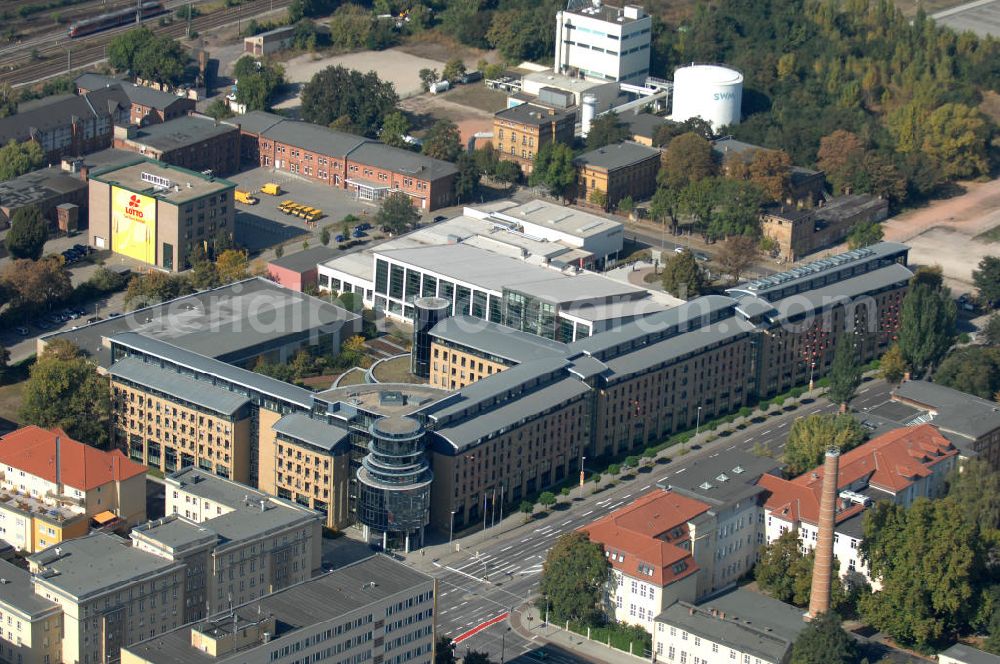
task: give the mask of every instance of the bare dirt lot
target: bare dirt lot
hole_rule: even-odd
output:
[[[923,208],[907,212],[884,222],[885,239],[905,243],[911,246],[911,261],[918,264],[941,265],[948,284],[956,293],[971,290],[971,274],[983,256],[1000,254],[1000,244],[984,234],[1000,226],[1000,179],[983,183],[961,183],[967,193],[945,200],[936,201]]]
[[[464,145],[476,132],[487,132],[492,130],[493,113],[506,107],[506,95],[500,92],[488,89],[481,83],[461,85],[445,93],[436,95],[422,94],[402,101],[400,107],[409,114],[415,130],[424,130],[437,120],[450,120],[459,127]]]

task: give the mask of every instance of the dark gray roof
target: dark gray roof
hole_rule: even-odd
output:
[[[13,611],[30,620],[54,611],[59,611],[59,605],[35,593],[31,581],[31,574],[25,570],[5,560],[0,559],[0,577],[4,578],[4,582],[0,587],[0,606],[9,611]]]
[[[627,112],[619,115],[619,120],[627,125],[631,133],[636,136],[652,139],[660,127],[666,123],[666,119],[649,113],[631,113]]]
[[[451,316],[438,323],[430,332],[431,336],[453,343],[461,347],[474,349],[484,353],[502,358],[518,364],[542,358],[567,355],[568,350],[565,344],[468,315]]]
[[[608,366],[599,360],[590,356],[585,355],[581,355],[571,359],[571,363],[567,370],[572,374],[584,380],[608,372]]]
[[[42,571],[36,575],[35,583],[50,586],[73,597],[80,599],[106,592],[110,592],[124,584],[168,572],[182,567],[181,563],[168,560],[139,550],[130,546],[128,541],[116,535],[94,533],[81,538],[66,540],[55,546],[30,556],[29,560],[41,565]]]
[[[402,176],[411,176],[421,179],[431,181],[450,176],[457,173],[457,167],[449,162],[428,157],[412,151],[388,146],[381,143],[369,141],[361,144],[349,152],[350,160],[358,163],[389,170]],[[359,176],[355,173],[352,177]]]
[[[652,159],[657,159],[661,156],[659,149],[646,146],[629,141],[606,146],[593,150],[584,153],[574,159],[574,164],[578,166],[584,165],[612,171]]]
[[[856,297],[896,285],[905,285],[914,275],[907,267],[897,263],[893,263],[885,267],[821,287],[803,291],[774,302],[775,314],[769,317],[773,322],[786,320],[795,316],[830,309],[838,305],[849,303]]]
[[[208,409],[224,415],[232,415],[250,401],[246,396],[227,390],[179,373],[173,370],[148,363],[136,357],[127,357],[111,365],[109,372],[111,376],[121,379],[161,392],[170,396]]]
[[[149,125],[137,131],[131,142],[162,151],[168,151],[196,145],[205,140],[232,132],[238,131],[235,125],[224,123],[220,123],[209,117],[197,115],[188,115],[165,122]]]
[[[994,655],[961,643],[958,643],[943,651],[939,654],[949,657],[963,664],[1000,664],[1000,656]]]
[[[311,270],[316,270],[319,263],[323,263],[332,258],[339,253],[337,250],[322,246],[305,249],[289,254],[285,254],[281,257],[270,260],[270,264],[286,269],[292,270],[301,273]]]
[[[192,352],[162,341],[133,332],[125,332],[111,337],[112,343],[120,347],[128,348],[178,366],[197,374],[199,380],[222,387],[229,388],[225,383],[232,383],[242,395],[251,390],[306,409],[312,409],[313,393],[305,389],[265,375],[243,369],[227,363]]]
[[[233,120],[233,122],[240,125],[242,131],[254,134],[260,134],[279,123],[286,121],[285,117],[278,115],[261,111],[251,111]]]
[[[267,138],[283,143],[333,157],[343,158],[353,150],[368,140],[363,137],[336,131],[310,123],[290,120],[286,120],[272,126],[263,132]]]
[[[220,542],[216,548],[220,550],[249,540],[267,536],[294,526],[300,526],[310,521],[321,522],[321,514],[307,508],[297,507],[268,498],[264,503],[264,510],[260,509],[259,505],[250,506],[242,505],[230,512],[203,522],[202,525],[219,536]]]
[[[567,110],[545,108],[528,103],[524,103],[500,111],[495,114],[497,118],[521,124],[540,126],[560,121],[569,116],[575,117],[575,107]]]
[[[757,481],[763,474],[773,474],[782,467],[779,462],[769,457],[755,455],[738,450],[731,450],[712,457],[703,458],[689,465],[684,473],[672,475],[667,479],[657,483],[659,487],[707,502],[717,507],[722,507],[759,494],[764,490],[757,485]]]
[[[164,518],[141,524],[133,528],[131,535],[133,539],[144,540],[149,540],[175,552],[194,547],[210,544],[215,544],[218,540],[218,535],[202,524],[198,524],[177,515],[169,515]]]
[[[159,91],[148,87],[136,85],[126,81],[94,73],[86,73],[77,78],[75,82],[78,89],[95,90],[117,86],[121,88],[131,102],[163,111],[173,104],[184,99],[171,93]]]
[[[743,160],[748,161],[752,158],[754,152],[762,150],[770,150],[775,148],[768,148],[748,143],[734,139],[730,136],[717,139],[712,143],[713,149],[724,160],[731,158],[731,156],[736,156]],[[794,181],[796,175],[800,176],[813,176],[818,175],[823,172],[799,166],[792,167]]]
[[[864,512],[860,512],[837,524],[835,529],[836,533],[845,535],[854,539],[861,540],[864,536]]]
[[[728,317],[736,304],[732,298],[718,295],[710,295],[698,298],[664,311],[651,314],[641,319],[569,344],[571,353],[585,353],[603,359],[661,339],[667,336],[681,333],[686,329],[696,329],[714,320]]]
[[[744,589],[737,589],[702,602],[696,606],[683,602],[676,602],[661,613],[655,620],[684,630],[693,635],[718,643],[723,647],[730,648],[773,662],[782,662],[798,634],[805,626],[801,609]]]
[[[245,499],[258,503],[261,499],[274,500],[273,498],[246,485],[220,477],[192,466],[188,466],[166,476],[166,481],[171,485],[176,484],[178,489],[202,499],[225,505],[231,508],[237,508],[245,503]]]
[[[1000,428],[1000,404],[941,385],[919,380],[911,380],[903,383],[893,391],[893,398],[902,400],[924,406],[935,413],[929,422],[943,431],[954,432],[974,440],[986,435]]]
[[[347,429],[325,421],[313,418],[303,413],[291,413],[280,418],[272,427],[275,432],[304,442],[323,450],[332,450],[340,443],[348,438],[350,433]]]
[[[767,314],[774,312],[774,305],[764,299],[753,296],[745,296],[738,300],[736,306],[736,310],[742,314],[748,319],[752,319]]]
[[[84,189],[88,187],[86,180],[51,166],[44,169],[30,172],[10,180],[0,182],[0,206],[13,209],[43,203],[48,199]]]
[[[21,105],[18,113],[0,120],[0,143],[5,144],[11,140],[22,142],[30,139],[33,130],[46,131],[69,125],[73,117],[87,118],[111,116],[113,110],[125,110],[130,108],[130,102],[124,91],[119,87],[100,89],[83,95],[65,95],[39,100],[39,104]]]
[[[275,616],[278,626],[278,632],[268,645],[258,647],[269,650],[286,644],[286,638],[295,643],[295,633],[309,626],[338,618],[367,606],[384,603],[398,595],[414,596],[422,589],[430,590],[434,587],[432,578],[410,567],[379,554],[260,598],[237,610],[240,615],[253,619],[258,615],[258,606],[262,614]],[[189,624],[147,640],[126,647],[129,652],[155,664],[183,664],[226,661],[238,658],[242,662],[249,651],[245,649],[216,658],[192,647],[190,631],[193,625]],[[228,614],[220,619],[232,622]]]

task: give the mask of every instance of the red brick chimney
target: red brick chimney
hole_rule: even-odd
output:
[[[809,620],[829,610],[832,578],[833,578],[835,513],[838,494],[839,459],[840,451],[836,448],[831,448],[826,451],[818,524],[818,538],[815,555],[809,606],[805,619]]]

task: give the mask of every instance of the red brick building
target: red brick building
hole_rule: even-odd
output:
[[[304,291],[316,286],[318,282],[318,264],[333,258],[339,252],[326,247],[315,247],[277,258],[268,263],[268,274],[275,282],[288,289],[298,291]]]
[[[114,148],[138,153],[165,163],[198,172],[210,170],[217,176],[227,176],[238,171],[240,166],[240,130],[237,125],[226,122],[220,122],[208,116],[194,113],[165,122],[141,127],[132,126],[115,128]]]
[[[128,82],[94,73],[87,73],[76,79],[75,84],[79,94],[116,86],[122,89],[129,101],[131,106],[128,122],[140,127],[182,117],[195,110],[195,100],[142,86],[138,86]]]
[[[427,157],[411,151],[392,147],[358,136],[328,129],[314,124],[291,120],[263,112],[251,112],[237,119],[241,130],[241,156],[244,161],[309,178],[328,185],[352,191],[361,200],[377,201],[393,191],[401,191],[409,196],[416,207],[429,211],[452,204],[456,167],[451,163]]]

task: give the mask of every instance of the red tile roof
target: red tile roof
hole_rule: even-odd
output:
[[[934,466],[959,452],[933,425],[924,424],[890,431],[841,455],[838,476],[838,490],[861,484],[894,494],[903,491],[917,480],[932,475]],[[776,516],[791,521],[800,520],[815,524],[818,518],[820,497],[824,467],[819,467],[792,480],[786,480],[768,475],[763,475],[758,484],[771,492],[764,508]],[[862,510],[862,506],[842,503],[836,517],[838,523]]]
[[[56,428],[47,430],[37,426],[27,426],[0,438],[0,464],[13,467],[51,482],[55,482],[55,440],[58,435],[60,442],[61,483],[77,489],[90,490],[113,481],[120,481],[145,473],[146,467],[130,460],[119,450],[103,451],[72,439],[63,430]]]
[[[656,490],[641,497],[632,503],[581,529],[588,534],[591,540],[603,545],[613,567],[627,576],[640,579],[648,578],[651,583],[662,588],[699,570],[690,552],[688,521],[709,510],[709,505],[668,491]],[[640,570],[640,564],[651,569],[651,574]],[[622,561],[615,554],[622,554]]]

